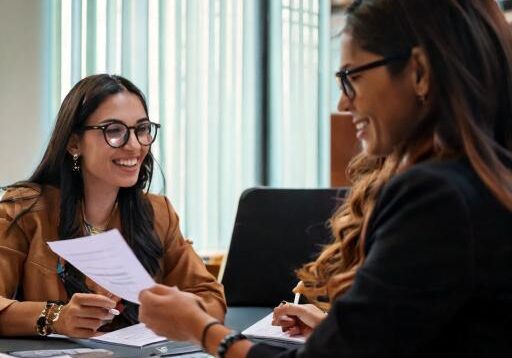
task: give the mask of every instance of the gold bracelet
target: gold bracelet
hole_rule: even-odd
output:
[[[53,304],[54,303],[48,302],[46,302],[45,306],[42,311],[41,313],[36,321],[36,331],[38,335],[42,336],[46,336],[48,335],[47,330],[47,317],[51,308],[52,308]]]
[[[47,301],[41,313],[36,321],[36,331],[38,335],[42,336],[46,336],[52,333],[54,333],[53,324],[55,322],[59,319],[60,313],[64,305],[61,302]]]
[[[55,333],[55,328],[54,330],[53,324],[59,319],[61,310],[64,306],[63,304],[59,303],[55,303],[50,310],[47,321],[47,334],[50,334]]]

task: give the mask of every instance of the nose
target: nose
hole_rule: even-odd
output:
[[[351,110],[352,105],[352,101],[342,92],[341,93],[338,102],[337,108],[339,112],[346,112]]]

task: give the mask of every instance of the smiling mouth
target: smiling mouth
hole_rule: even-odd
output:
[[[113,160],[113,163],[120,166],[128,168],[132,168],[136,166],[138,164],[138,160],[136,159],[116,159],[118,160]]]
[[[365,119],[357,121],[354,124],[357,131],[363,130],[369,123],[369,121],[368,119]]]
[[[363,140],[364,135],[366,127],[368,126],[370,122],[369,119],[365,118],[366,119],[358,119],[353,121],[356,131],[356,136],[359,140]]]

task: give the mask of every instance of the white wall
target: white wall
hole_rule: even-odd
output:
[[[38,0],[0,0],[0,129],[0,186],[12,183],[18,180],[25,179],[30,175],[41,158],[43,147],[47,141],[46,135],[43,131],[42,110],[43,69],[42,54],[42,36],[43,2]]]

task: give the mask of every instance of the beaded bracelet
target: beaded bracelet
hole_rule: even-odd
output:
[[[219,345],[217,352],[219,358],[225,358],[225,356],[230,347],[236,342],[240,340],[244,340],[248,338],[247,337],[241,333],[236,331],[231,331],[230,333],[223,338]]]
[[[220,324],[218,325],[222,325],[222,323],[221,322],[217,320],[214,320],[210,322],[203,328],[201,336],[201,346],[205,352],[207,351],[206,346],[206,336],[209,329],[210,328],[215,325]]]

